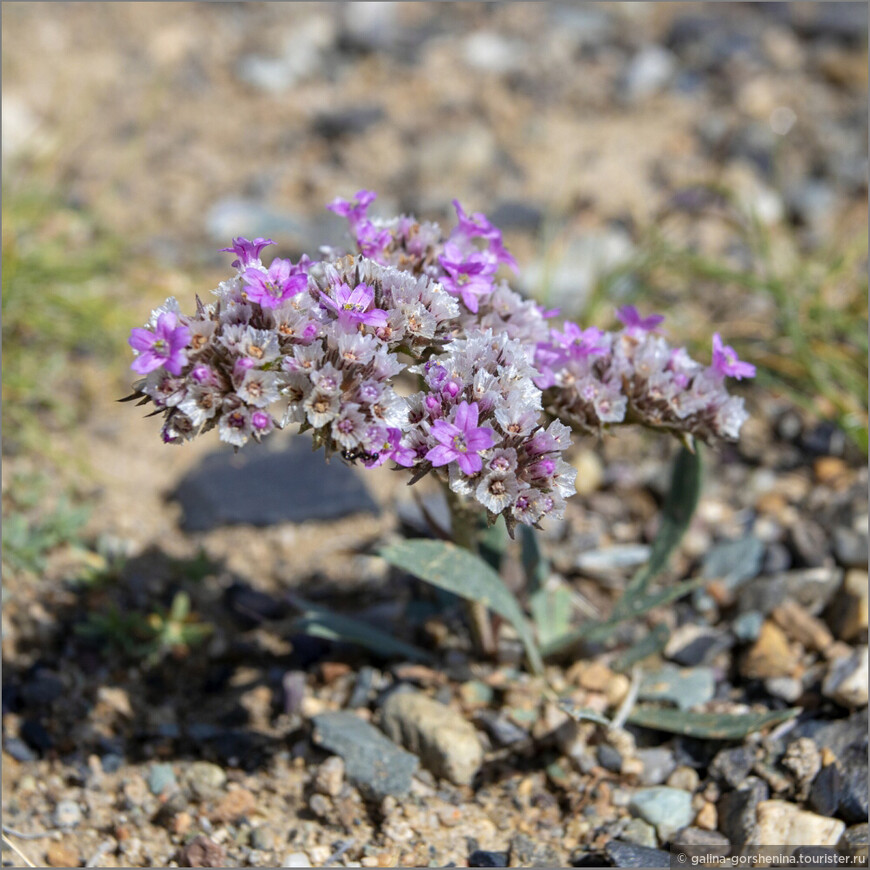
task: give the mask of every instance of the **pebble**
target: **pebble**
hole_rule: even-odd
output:
[[[478,850],[472,852],[468,857],[468,867],[487,868],[504,867],[508,867],[508,853],[501,851]]]
[[[740,671],[743,676],[753,679],[760,679],[792,675],[797,665],[797,659],[790,646],[786,634],[772,621],[768,620],[763,623],[758,638],[741,659]]]
[[[690,792],[664,786],[635,790],[629,805],[630,811],[656,827],[662,840],[668,840],[674,832],[689,825],[693,819],[692,798]]]
[[[867,758],[866,753],[851,753],[843,759],[844,772],[838,807],[838,816],[849,823],[857,823],[868,819],[868,771]]]
[[[521,68],[525,61],[526,46],[517,40],[509,39],[495,32],[483,31],[476,31],[464,39],[462,54],[465,63],[477,71],[499,74],[505,74]]]
[[[562,866],[563,862],[557,852],[548,844],[535,842],[532,838],[525,834],[520,833],[513,836],[510,842],[508,861],[510,866],[531,867],[553,867]]]
[[[612,840],[605,844],[605,853],[613,866],[623,868],[671,868],[671,856],[669,852],[651,848],[631,843],[625,843],[618,840]],[[601,866],[600,862],[589,866]]]
[[[661,747],[639,749],[635,755],[642,763],[643,767],[640,777],[641,783],[646,786],[658,785],[664,782],[677,766],[672,750]]]
[[[730,849],[730,843],[727,837],[718,831],[702,829],[696,826],[691,826],[683,829],[674,836],[671,846],[677,851],[677,847],[682,845],[687,846],[706,846]]]
[[[655,848],[658,844],[655,828],[650,824],[639,818],[632,818],[628,822],[620,835],[621,840],[627,842],[650,848]]]
[[[591,494],[600,488],[605,478],[605,470],[602,460],[596,451],[582,449],[577,452],[572,463],[577,471],[576,484],[577,495],[583,496]]]
[[[35,761],[38,757],[22,739],[15,737],[8,737],[3,740],[2,748],[4,753],[8,754],[13,759],[20,762],[28,762]]]
[[[691,793],[695,791],[699,786],[700,780],[698,773],[691,767],[684,765],[675,769],[672,774],[668,777],[667,782],[668,787],[685,791]]]
[[[225,852],[222,846],[202,834],[184,846],[178,851],[177,860],[180,867],[225,867]]]
[[[851,656],[840,658],[832,661],[822,684],[822,693],[827,697],[846,707],[861,707],[868,704],[868,647],[864,645],[856,648]]]
[[[864,822],[852,826],[846,829],[838,845],[838,847],[842,853],[851,857],[864,856],[865,863],[868,852],[868,823]]]
[[[835,846],[846,828],[845,822],[800,810],[796,805],[780,800],[767,800],[759,803],[757,810],[758,830],[758,841],[770,846],[787,845],[799,846],[808,843],[824,846]]]
[[[838,764],[833,760],[820,769],[812,782],[808,802],[810,807],[822,816],[830,817],[836,814],[842,792],[842,775]]]
[[[271,851],[275,846],[275,832],[271,826],[264,824],[253,829],[251,833],[250,840],[251,847],[256,850],[263,851]]]
[[[640,49],[630,61],[621,82],[621,94],[629,102],[638,101],[648,97],[663,89],[669,82],[675,73],[677,66],[675,57],[671,52],[659,45],[651,44]]]
[[[73,868],[81,865],[81,855],[77,848],[67,843],[61,841],[51,843],[46,851],[46,859],[48,866]]]
[[[779,698],[789,703],[794,703],[803,695],[804,689],[802,682],[799,679],[790,677],[774,677],[764,681],[765,688],[770,695],[774,697]]]
[[[673,631],[664,651],[665,656],[680,665],[687,667],[691,667],[710,663],[717,654],[729,646],[729,638],[725,633],[711,628],[691,623],[687,623]]]
[[[832,603],[830,618],[831,624],[837,635],[845,641],[850,641],[860,638],[868,630],[868,574],[867,570],[851,569],[846,572],[843,586]]]
[[[695,817],[695,826],[705,831],[715,831],[718,825],[718,813],[715,804],[709,801],[705,801]]]
[[[66,799],[58,802],[53,814],[53,824],[58,827],[63,828],[70,828],[74,827],[80,823],[82,819],[82,812],[78,803],[73,800]]]
[[[252,792],[243,788],[234,788],[229,791],[220,799],[211,815],[212,821],[234,823],[252,813],[256,807],[257,802]]]
[[[642,700],[669,701],[675,704],[682,710],[688,710],[705,703],[713,698],[715,691],[715,675],[711,668],[693,668],[681,669],[668,664],[657,670],[644,673],[641,681],[638,697]]]
[[[386,116],[383,107],[379,105],[360,105],[318,113],[314,119],[312,129],[318,135],[328,140],[339,139],[343,137],[362,134],[370,127],[376,124]]]
[[[159,764],[153,764],[150,769],[147,780],[149,790],[154,795],[160,795],[174,788],[177,783],[176,777],[173,769],[170,764],[161,763]]]
[[[282,867],[287,868],[310,868],[312,865],[309,856],[303,852],[294,852],[289,854],[282,864]]]
[[[645,564],[649,558],[651,549],[648,545],[624,544],[583,552],[578,556],[575,564],[578,569],[592,578],[611,576],[615,572],[621,572]]]
[[[492,710],[481,710],[476,714],[476,719],[484,728],[494,742],[500,747],[505,747],[524,740],[528,738],[528,732],[505,717]]]
[[[765,544],[755,536],[750,535],[739,539],[720,543],[711,548],[703,560],[701,572],[703,577],[708,580],[716,580],[723,584],[732,592],[758,575],[764,558]]]
[[[826,531],[813,519],[801,518],[789,529],[788,538],[789,545],[797,558],[800,566],[813,568],[823,566],[830,557],[829,537]]]
[[[756,813],[759,803],[769,798],[769,789],[766,783],[756,777],[747,776],[740,784],[722,795],[717,804],[719,819],[719,829],[735,847],[758,841]]]
[[[457,785],[469,785],[483,762],[483,750],[475,728],[458,712],[416,691],[391,693],[381,710],[383,728],[391,738],[419,756],[424,766],[437,776],[445,778]]]
[[[811,784],[822,767],[822,756],[814,741],[807,737],[800,737],[789,744],[781,761],[782,766],[791,771],[797,784],[802,787]]]
[[[408,793],[411,787],[411,779],[418,766],[417,756],[403,750],[385,736],[382,732],[353,713],[341,711],[322,713],[313,718],[313,739],[316,744],[344,758],[347,779],[369,797],[378,801],[389,795],[400,797]]]
[[[331,756],[320,765],[314,779],[314,787],[317,792],[334,798],[339,795],[343,787],[345,772],[345,762],[340,756]]]
[[[760,611],[753,610],[740,615],[731,623],[731,629],[737,639],[745,642],[758,639],[764,620],[764,616]]]
[[[184,776],[184,782],[196,798],[202,800],[212,800],[219,795],[226,781],[226,774],[224,770],[214,763],[203,761],[196,761],[191,764]]]
[[[616,773],[620,773],[622,768],[623,759],[620,753],[610,745],[605,743],[598,746],[596,750],[596,757],[599,764],[607,770]]]
[[[862,568],[866,570],[868,566],[868,535],[866,531],[861,532],[845,527],[840,527],[834,530],[833,544],[834,554],[839,564],[849,568]]]

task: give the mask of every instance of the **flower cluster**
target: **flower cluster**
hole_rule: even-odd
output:
[[[537,343],[535,361],[539,374],[535,382],[544,392],[544,402],[548,412],[565,420],[581,431],[592,433],[612,424],[635,423],[709,441],[717,438],[736,439],[747,414],[741,398],[730,396],[725,387],[725,377],[751,377],[756,373],[754,367],[739,360],[731,347],[723,346],[718,333],[713,336],[713,362],[708,368],[692,359],[684,348],[674,348],[657,332],[663,317],[657,314],[642,318],[633,306],[625,306],[616,312],[624,327],[619,332],[606,332],[593,327],[582,329],[575,323],[565,322],[562,330],[551,329],[549,340]]]
[[[323,249],[323,260],[273,258],[267,267],[260,256],[273,240],[236,238],[226,251],[235,255],[233,275],[213,290],[214,300],[185,316],[174,298],[153,312],[146,326],[132,330],[133,370],[142,376],[133,395],[164,416],[162,435],[166,443],[179,443],[216,427],[222,440],[238,448],[292,422],[311,432],[316,446],[372,468],[390,462],[409,470],[412,482],[432,472],[455,492],[484,506],[491,521],[501,514],[510,528],[562,515],[566,498],[573,493],[574,470],[561,456],[570,445],[568,424],[590,433],[616,423],[639,423],[686,436],[735,438],[746,416],[741,400],[727,395],[725,377],[751,377],[755,370],[714,334],[712,365],[697,364],[682,348],[671,348],[659,333],[660,315],[643,318],[631,305],[618,310],[623,330],[608,333],[568,322],[555,329],[547,321],[554,315],[516,293],[496,275],[502,265],[517,269],[499,231],[481,214],[468,215],[456,201],[457,224],[446,237],[438,225],[403,216],[388,220],[369,219],[366,212],[376,195],[361,190],[353,200],[336,199],[328,208],[346,217],[359,252],[354,256]],[[418,379],[418,392],[407,397],[396,389],[403,372]]]

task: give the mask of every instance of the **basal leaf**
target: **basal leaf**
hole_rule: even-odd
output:
[[[543,646],[564,635],[570,630],[570,621],[572,609],[571,591],[562,583],[553,587],[546,585],[533,593],[528,600],[532,616],[537,632],[538,642]]]
[[[729,740],[741,739],[763,728],[779,724],[792,718],[800,713],[800,708],[792,708],[784,710],[761,713],[733,714],[699,713],[639,704],[632,710],[627,721],[636,725],[675,734],[704,739]]]
[[[448,542],[421,540],[414,539],[389,546],[380,551],[380,555],[389,563],[425,581],[468,600],[478,601],[509,621],[517,631],[524,645],[529,662],[534,671],[539,672],[543,669],[541,658],[529,625],[517,601],[496,572],[481,559],[464,549]]]

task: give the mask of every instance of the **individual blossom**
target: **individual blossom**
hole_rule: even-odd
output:
[[[712,342],[713,352],[712,368],[720,375],[732,377],[738,380],[755,377],[756,372],[755,366],[739,359],[735,350],[731,347],[723,344],[719,332],[713,334]]]
[[[263,308],[274,309],[282,303],[305,290],[308,284],[308,279],[305,273],[294,269],[290,260],[275,258],[267,271],[254,267],[247,268],[243,274],[246,283],[245,292],[248,299],[258,304]]]
[[[377,327],[383,327],[387,325],[387,313],[383,310],[372,307],[374,302],[374,292],[373,288],[364,283],[359,283],[352,290],[347,284],[343,283],[334,289],[335,299],[320,290],[321,301],[326,306],[337,313],[339,322],[346,328],[352,329],[361,324]]]
[[[457,407],[453,423],[438,419],[433,425],[431,435],[440,443],[426,454],[426,458],[434,466],[439,467],[455,461],[463,472],[469,476],[481,470],[482,462],[479,452],[492,447],[494,440],[493,430],[487,427],[477,428],[479,410],[477,404],[464,401]]]
[[[629,330],[635,331],[650,332],[654,331],[664,320],[664,316],[656,314],[650,315],[645,318],[642,317],[635,306],[631,305],[625,305],[620,307],[616,311],[617,319]]]
[[[325,207],[331,211],[348,219],[353,230],[365,218],[368,207],[377,197],[376,193],[364,189],[357,192],[353,201],[349,201],[338,196]]]
[[[380,438],[372,440],[376,445],[376,456],[364,463],[367,468],[379,467],[390,459],[399,466],[408,467],[413,466],[417,458],[414,450],[402,444],[402,430],[395,427],[389,427],[384,435],[379,432]]]
[[[445,273],[442,279],[443,286],[450,293],[461,298],[463,302],[470,311],[476,313],[479,306],[479,297],[489,295],[493,288],[493,278],[496,270],[495,264],[481,253],[472,253],[464,257],[456,246],[449,243],[445,248],[445,253],[439,257],[439,262]]]
[[[187,360],[185,349],[190,339],[190,331],[188,327],[180,324],[178,317],[174,312],[169,311],[159,314],[153,332],[145,328],[133,328],[129,340],[130,345],[138,354],[130,368],[141,374],[147,374],[162,367],[174,375],[180,375]]]
[[[276,244],[271,239],[257,238],[252,241],[242,237],[238,237],[233,240],[232,246],[220,249],[221,252],[226,252],[235,253],[239,259],[233,261],[232,267],[240,269],[260,262],[260,253],[265,247]]]

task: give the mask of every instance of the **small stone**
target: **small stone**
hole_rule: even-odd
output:
[[[176,813],[171,817],[169,828],[173,834],[179,837],[184,837],[190,829],[193,823],[193,817],[186,811],[183,810]]]
[[[729,638],[724,633],[713,629],[691,623],[687,623],[673,631],[664,651],[665,656],[680,665],[690,667],[710,663],[717,654],[729,646]]]
[[[46,859],[48,866],[55,867],[64,867],[73,868],[81,865],[81,856],[78,850],[73,846],[67,843],[61,841],[50,844],[46,851]]]
[[[801,518],[789,531],[789,543],[798,560],[799,565],[810,568],[823,566],[831,556],[828,543],[829,537],[823,528],[815,521]]]
[[[860,639],[868,630],[868,574],[867,570],[851,569],[846,572],[843,586],[833,601],[830,611],[830,622],[838,637],[845,641]]]
[[[783,631],[773,622],[769,620],[763,624],[757,640],[742,658],[740,670],[744,677],[759,679],[792,675],[797,665],[797,659],[793,652]]]
[[[2,748],[4,753],[8,754],[13,759],[20,762],[28,762],[35,761],[38,757],[22,739],[15,737],[4,738]]]
[[[345,772],[345,764],[341,756],[331,756],[320,765],[314,778],[314,787],[317,792],[334,798],[339,795],[343,787]]]
[[[670,51],[656,44],[650,44],[640,49],[630,61],[621,83],[622,93],[625,99],[631,102],[638,101],[650,96],[664,88],[672,78],[676,70],[676,58]]]
[[[516,834],[510,842],[509,855],[509,867],[549,867],[562,866],[562,862],[559,856],[552,847],[544,843],[537,843],[530,837],[524,834]]]
[[[830,817],[835,815],[838,807],[842,790],[842,777],[839,767],[835,760],[820,769],[812,782],[808,802],[811,808],[823,816]]]
[[[97,696],[98,703],[102,703],[115,712],[127,718],[133,718],[134,713],[132,707],[127,691],[119,687],[113,687],[103,686],[98,689]]]
[[[715,831],[718,825],[718,813],[715,804],[707,800],[698,812],[695,818],[695,825],[699,828],[706,831]]]
[[[665,665],[657,670],[644,673],[639,690],[638,697],[643,700],[669,701],[676,704],[683,711],[705,703],[713,698],[715,691],[715,677],[711,668],[692,668],[680,669],[670,665]]]
[[[789,637],[806,647],[825,654],[834,643],[834,639],[827,626],[823,621],[809,613],[805,608],[795,601],[788,599],[772,611],[771,615],[773,619],[786,633]]]
[[[58,802],[53,814],[53,819],[54,825],[60,828],[70,828],[74,827],[80,823],[82,819],[82,813],[79,804],[73,800],[66,799]]]
[[[380,801],[388,795],[401,796],[407,794],[411,787],[411,778],[418,766],[418,760],[416,756],[401,749],[376,728],[353,713],[341,711],[318,714],[313,719],[313,742],[344,758],[347,778],[370,798]]]
[[[410,691],[390,694],[382,709],[383,728],[389,736],[419,756],[424,766],[437,776],[445,778],[457,785],[470,785],[483,760],[483,751],[475,728],[456,711],[418,692]]]
[[[613,866],[621,868],[671,868],[671,856],[669,852],[657,849],[650,848],[631,843],[625,843],[618,840],[612,840],[605,844],[605,853]],[[593,866],[602,866],[597,861]]]
[[[797,784],[801,787],[808,786],[814,779],[820,770],[822,765],[821,753],[813,740],[807,737],[800,737],[789,744],[780,764],[791,771]]]
[[[250,843],[252,848],[259,851],[270,851],[274,849],[276,837],[273,828],[264,824],[257,827],[252,830],[250,838]]]
[[[201,800],[212,800],[218,797],[226,781],[226,774],[224,770],[214,763],[203,761],[198,761],[192,763],[186,772],[184,781],[195,797]]]
[[[620,835],[620,840],[649,848],[655,848],[658,844],[655,828],[651,825],[639,818],[631,818]]]
[[[169,764],[162,763],[152,765],[150,769],[147,781],[149,790],[153,794],[158,796],[175,788],[177,782],[173,767]]]
[[[312,866],[309,856],[303,852],[294,852],[289,854],[283,862],[282,867],[287,868],[309,868]]]
[[[838,562],[847,568],[862,568],[866,570],[868,565],[868,536],[867,531],[859,532],[846,527],[841,527],[834,530],[834,554]]]
[[[712,854],[719,854],[721,849],[730,850],[730,844],[727,837],[715,830],[706,830],[696,826],[692,826],[683,829],[674,836],[671,844],[675,852],[684,851],[677,848],[681,846],[710,846]]]
[[[498,33],[486,31],[475,31],[465,38],[463,49],[463,58],[468,65],[475,69],[486,73],[503,74],[522,68],[525,58],[526,48],[522,42],[506,38]]]
[[[724,793],[717,803],[719,818],[719,829],[735,847],[758,841],[756,813],[758,805],[769,797],[769,789],[766,783],[756,777],[747,776],[738,786]]]
[[[576,566],[581,572],[594,579],[608,579],[615,574],[623,573],[647,562],[649,558],[651,550],[648,545],[628,544],[611,546],[603,549],[591,550],[581,553],[576,562]]]
[[[730,591],[734,591],[758,575],[764,558],[765,545],[759,538],[750,535],[740,539],[720,543],[710,549],[703,561],[701,574],[705,579],[719,581]]]
[[[757,813],[759,842],[772,846],[787,845],[799,846],[808,843],[824,846],[835,846],[845,830],[845,823],[839,820],[827,818],[801,810],[795,805],[779,800],[767,800],[758,804]]]
[[[476,719],[483,727],[495,743],[500,747],[505,747],[524,740],[528,738],[528,732],[505,717],[491,710],[482,710],[476,715]]]
[[[849,856],[853,858],[859,857],[863,857],[866,864],[868,852],[868,823],[864,822],[847,828],[840,840],[838,847],[842,854]]]
[[[504,867],[508,867],[508,853],[500,851],[476,850],[468,856],[468,867],[487,868]]]
[[[756,640],[760,634],[761,628],[764,622],[764,615],[758,611],[749,611],[738,616],[733,622],[731,628],[735,636],[740,640],[746,642]]]
[[[664,786],[636,790],[631,798],[629,805],[630,811],[656,827],[662,840],[667,841],[673,833],[691,823],[694,814],[692,808],[692,797],[689,792]]]
[[[471,680],[463,683],[459,686],[458,693],[460,699],[463,705],[466,709],[473,709],[486,706],[491,702],[494,696],[494,690],[487,684],[479,680]]]
[[[577,471],[576,488],[578,495],[583,496],[589,495],[599,489],[604,481],[604,467],[598,452],[586,449],[580,449],[574,459],[572,463]]]
[[[382,120],[386,116],[383,107],[379,105],[355,105],[333,111],[325,111],[316,115],[313,122],[313,131],[318,135],[327,140],[335,140],[347,136],[359,135]]]
[[[855,824],[868,818],[868,772],[866,752],[862,754],[851,752],[843,759],[844,772],[837,815],[848,823]]]
[[[605,743],[598,746],[596,752],[596,756],[599,764],[607,770],[616,773],[620,773],[622,768],[623,760],[621,754],[613,747]]]
[[[676,768],[667,780],[667,787],[678,789],[691,793],[693,793],[698,787],[700,780],[698,773],[691,767],[684,765]]]
[[[774,697],[779,698],[789,703],[794,703],[801,697],[804,691],[803,684],[799,679],[790,677],[774,677],[764,681],[765,689]]]
[[[856,648],[851,656],[837,659],[832,662],[822,684],[822,694],[847,707],[861,707],[868,704],[868,647],[864,645]]]
[[[256,806],[256,798],[249,790],[242,788],[236,788],[229,791],[221,798],[211,816],[212,821],[219,822],[235,822],[251,814]]]
[[[637,751],[637,757],[642,761],[643,769],[640,778],[641,783],[646,786],[658,785],[664,782],[676,767],[676,761],[671,750],[660,747],[641,749]]]
[[[215,868],[224,866],[225,854],[223,847],[204,836],[200,835],[179,850],[176,857],[180,867],[206,867]]]

